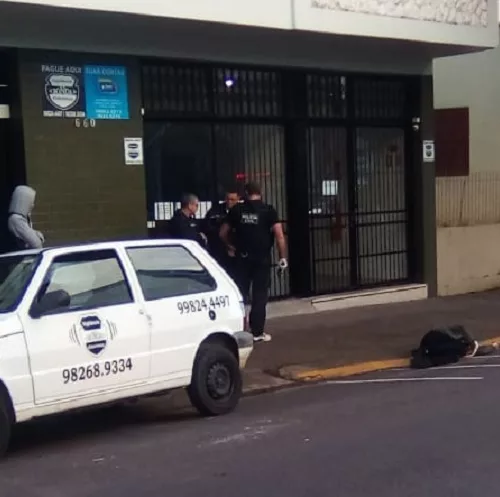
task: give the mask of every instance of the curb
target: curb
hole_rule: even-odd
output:
[[[339,378],[396,368],[407,368],[410,364],[409,358],[393,359],[363,362],[330,368],[308,368],[304,366],[295,366],[282,368],[279,372],[281,377],[291,381],[304,382],[328,380],[328,379]]]
[[[279,376],[289,381],[302,382],[315,382],[358,375],[390,369],[399,368],[408,368],[410,365],[410,358],[397,358],[395,359],[388,359],[382,360],[361,362],[347,365],[328,368],[316,368],[309,366],[294,366],[284,367],[279,370]],[[479,342],[481,346],[492,345],[496,343],[500,343],[500,336]]]

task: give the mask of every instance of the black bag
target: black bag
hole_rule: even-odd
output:
[[[454,363],[477,349],[477,344],[461,325],[452,326],[431,330],[425,334],[421,340],[419,348],[412,351],[411,368],[425,368]]]

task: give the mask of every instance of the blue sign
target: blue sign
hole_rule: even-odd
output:
[[[86,98],[86,117],[89,119],[99,119],[122,120],[129,119],[128,85],[127,84],[127,71],[125,67],[117,66],[84,66],[84,78]]]

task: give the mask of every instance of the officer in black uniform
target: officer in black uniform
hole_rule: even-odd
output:
[[[223,203],[218,203],[209,210],[203,222],[202,231],[206,234],[208,242],[208,251],[212,256],[226,271],[231,277],[235,278],[235,258],[228,255],[227,248],[220,237],[220,229],[222,224],[225,220],[230,210],[238,203],[240,199],[236,189],[232,189],[227,192]]]
[[[246,185],[246,200],[232,208],[221,228],[220,235],[227,247],[228,253],[234,255],[236,259],[237,269],[236,282],[247,304],[251,286],[252,295],[249,325],[255,341],[271,341],[271,336],[264,331],[270,281],[271,259],[271,250],[276,239],[280,259],[279,266],[282,271],[288,267],[286,255],[286,244],[281,223],[279,222],[277,213],[274,207],[262,201],[261,190],[259,185],[253,182]],[[232,230],[233,240],[229,239]]]
[[[192,194],[185,194],[181,200],[181,208],[175,212],[169,223],[168,229],[169,233],[173,238],[197,241],[205,249],[207,244],[207,239],[205,234],[201,232],[198,221],[195,217],[199,207],[199,200],[197,196]]]

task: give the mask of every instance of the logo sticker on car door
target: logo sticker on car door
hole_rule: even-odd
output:
[[[115,323],[107,320],[103,320],[95,314],[82,317],[77,324],[73,325],[70,331],[70,338],[72,342],[81,346],[85,346],[90,353],[95,357],[99,357],[106,349],[108,345],[117,335],[118,331]]]

